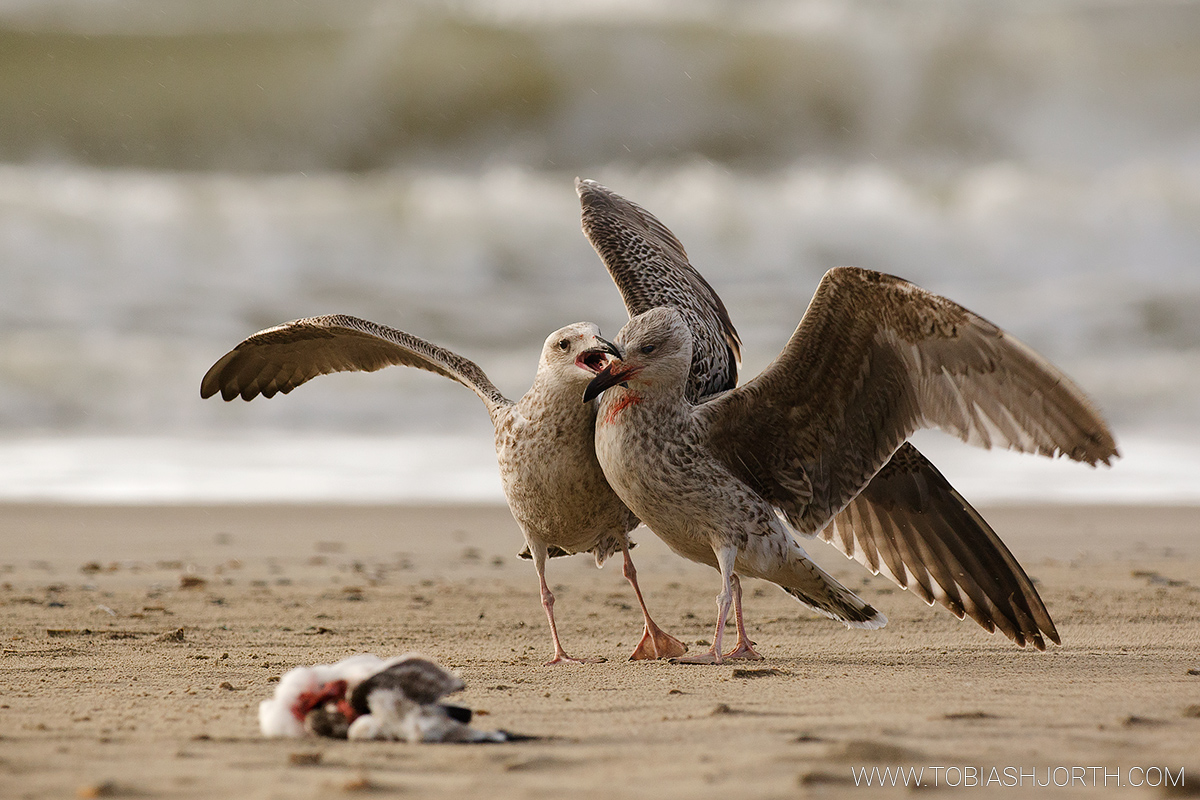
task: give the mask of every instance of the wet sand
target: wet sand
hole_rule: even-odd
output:
[[[1078,796],[1153,797],[1170,793],[1130,783],[1171,783],[1183,768],[1186,793],[1200,794],[1200,509],[1107,507],[997,508],[983,512],[1037,582],[1065,643],[1046,652],[1024,651],[877,579],[819,542],[809,547],[820,562],[890,617],[884,631],[849,631],[815,616],[767,583],[747,582],[747,622],[767,661],[706,667],[625,661],[640,633],[640,612],[616,561],[597,571],[587,557],[553,560],[549,572],[565,647],[574,655],[606,657],[606,663],[544,667],[550,644],[531,565],[515,558],[521,536],[504,507],[102,507],[0,506],[0,797],[320,798],[397,792],[422,797],[561,798],[875,796],[856,770],[899,766],[924,769],[923,782],[975,797],[1015,797],[1064,780]],[[414,650],[460,672],[469,687],[454,700],[481,711],[478,724],[544,737],[533,742],[469,746],[262,739],[255,712],[284,670],[364,652],[387,656]],[[652,611],[663,626],[697,648],[711,637],[717,573],[677,559],[643,529],[635,556]]]

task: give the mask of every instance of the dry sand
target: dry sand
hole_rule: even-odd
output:
[[[625,661],[640,632],[640,617],[618,561],[597,572],[585,556],[551,562],[564,643],[572,654],[607,657],[606,664],[543,667],[550,650],[532,567],[514,558],[521,538],[505,508],[350,508],[306,507],[99,508],[12,505],[0,508],[0,797],[302,798],[397,792],[416,797],[716,797],[873,796],[898,792],[854,785],[852,769],[898,765],[925,768],[924,783],[960,783],[941,794],[1014,797],[1047,793],[1033,784],[1073,777],[1076,796],[1157,797],[1167,792],[1127,785],[1185,771],[1186,793],[1200,792],[1200,509],[1069,507],[989,510],[987,515],[1037,582],[1065,642],[1047,652],[1025,651],[896,589],[816,542],[811,548],[826,566],[890,616],[886,630],[853,632],[814,616],[772,586],[748,582],[747,620],[766,662],[705,667]],[[469,687],[455,700],[488,713],[477,722],[546,738],[534,742],[479,746],[264,740],[257,731],[256,707],[287,668],[367,652],[385,655],[421,650],[461,673]],[[665,628],[691,643],[710,638],[717,573],[675,558],[644,529],[635,555],[652,610]]]

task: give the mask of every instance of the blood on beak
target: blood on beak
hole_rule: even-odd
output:
[[[640,370],[640,368],[629,366],[618,359],[614,358],[588,385],[584,393],[583,402],[589,402],[608,388],[625,382]]]
[[[613,357],[620,359],[622,354],[617,346],[599,336],[594,337],[598,345],[580,353],[576,359],[576,366],[596,374],[600,373]]]

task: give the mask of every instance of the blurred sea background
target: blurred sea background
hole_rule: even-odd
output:
[[[574,176],[594,178],[650,209],[682,239],[694,263],[723,297],[745,342],[743,375],[754,375],[783,347],[825,269],[845,263],[898,274],[967,305],[1044,353],[1088,391],[1111,421],[1125,457],[1110,470],[972,449],[941,434],[921,434],[919,444],[972,501],[1200,503],[1200,4],[1160,0],[729,0],[386,2],[375,0],[0,0],[0,500],[106,502],[502,500],[486,413],[472,393],[438,376],[407,369],[319,378],[286,397],[243,403],[199,400],[199,380],[210,364],[252,331],[298,317],[341,311],[394,326],[447,346],[478,362],[511,398],[528,388],[546,334],[585,318],[614,335],[626,319],[618,293],[580,231]]]

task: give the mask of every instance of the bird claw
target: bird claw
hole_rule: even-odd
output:
[[[763,656],[753,649],[751,642],[740,643],[729,653],[723,655],[723,659],[738,660],[752,660],[752,661],[765,660]]]

